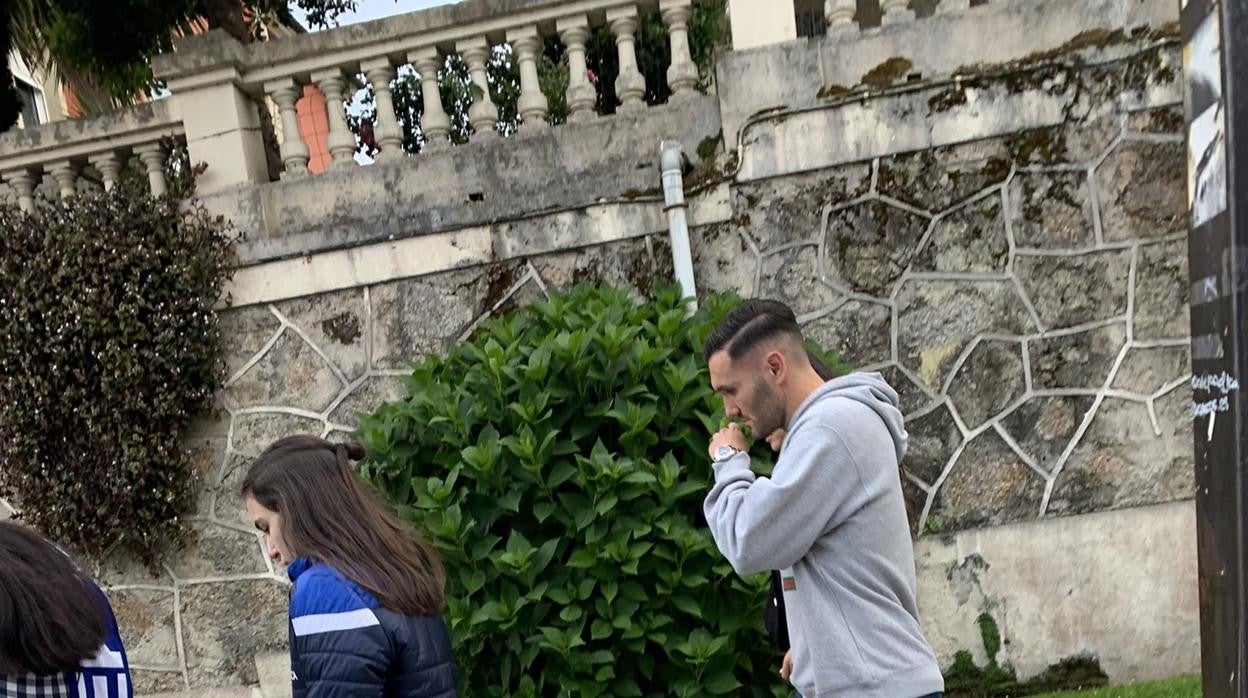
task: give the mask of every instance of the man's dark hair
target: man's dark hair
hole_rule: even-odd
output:
[[[726,351],[731,359],[738,359],[763,342],[782,336],[786,336],[796,341],[799,346],[803,344],[803,336],[794,312],[790,307],[780,301],[757,299],[747,301],[729,313],[709,335],[704,346],[704,360],[709,361],[712,356],[722,350]]]

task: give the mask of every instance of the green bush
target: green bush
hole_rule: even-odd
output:
[[[762,630],[761,616],[768,576],[739,578],[716,549],[700,510],[712,476],[706,443],[723,418],[721,403],[712,392],[699,354],[706,334],[739,299],[712,295],[690,320],[675,288],[660,289],[654,302],[638,304],[623,290],[583,286],[480,326],[471,341],[455,347],[447,358],[429,357],[415,368],[409,383],[411,397],[360,418],[360,437],[371,453],[362,470],[443,551],[448,569],[448,617],[467,696],[624,696],[783,695],[786,691],[777,677],[780,656]]]
[[[117,193],[79,196],[68,205],[44,203],[30,216],[8,205],[0,207],[0,493],[17,504],[23,518],[57,540],[95,554],[117,542],[151,559],[158,546],[177,531],[179,516],[188,508],[194,477],[181,439],[192,417],[208,408],[221,375],[221,351],[214,304],[221,296],[230,246],[223,221],[173,197],[154,200],[126,179]]]

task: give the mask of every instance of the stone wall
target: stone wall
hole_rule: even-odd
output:
[[[671,276],[667,237],[648,236],[616,243],[442,273],[228,311],[222,316],[229,380],[218,398],[216,419],[201,422],[189,443],[202,487],[191,523],[194,541],[156,575],[126,560],[107,560],[97,569],[123,625],[138,694],[189,689],[194,696],[210,687],[256,684],[262,677],[256,659],[285,651],[288,580],[264,555],[263,540],[247,519],[237,490],[249,464],[272,440],[300,432],[344,439],[356,426],[356,415],[405,394],[402,379],[411,363],[426,353],[444,351],[485,318],[542,297],[549,289],[597,279],[646,291]]]
[[[976,75],[841,96],[808,85],[808,104],[741,125],[718,169],[702,167],[688,188],[698,287],[782,298],[795,306],[808,333],[862,368],[882,371],[901,394],[911,438],[904,486],[919,503],[921,600],[927,628],[944,664],[963,648],[984,659],[972,628],[983,611],[999,618],[1008,660],[1027,675],[1074,654],[1095,655],[1116,680],[1196,670],[1198,633],[1191,565],[1175,563],[1156,541],[1195,546],[1188,518],[1193,481],[1190,429],[1183,139],[1175,41],[1146,28],[1132,40],[1125,35],[1031,66],[998,66]],[[496,179],[487,210],[413,227],[377,200],[379,190],[401,197],[405,163],[368,173],[231,193],[246,226],[258,232],[236,280],[236,297],[249,300],[224,314],[229,376],[215,418],[201,423],[190,443],[203,491],[191,522],[197,538],[155,576],[125,560],[106,560],[99,568],[126,632],[140,693],[251,685],[282,672],[287,582],[264,556],[261,539],[243,517],[237,486],[249,460],[274,439],[299,431],[341,437],[353,430],[356,414],[400,396],[409,363],[463,338],[480,319],[581,280],[629,284],[644,292],[671,272],[671,258],[655,191],[636,191],[645,175],[644,132],[595,156],[586,176],[605,183],[613,165],[624,169],[602,201],[561,179],[550,199],[517,201],[514,217],[504,211],[513,174]],[[689,102],[690,122],[679,135],[690,148],[751,84],[775,80],[766,51],[790,57],[801,48],[786,44],[750,54],[758,69],[721,70],[718,99]],[[315,235],[291,226],[282,197],[316,197],[343,217]],[[567,131],[517,145],[554,144],[573,154]],[[1142,662],[1132,646],[1169,648],[1162,661]],[[437,171],[467,173],[447,154]],[[343,204],[358,197],[372,208],[354,212]],[[1141,578],[1157,593],[1127,592]],[[543,174],[524,172],[527,194]],[[679,124],[677,103],[659,118]]]
[[[856,366],[881,370],[901,394],[911,437],[907,485],[924,504],[919,530],[928,533],[1175,500],[1193,496],[1194,465],[1191,450],[1183,136],[1181,107],[1174,105],[1130,113],[1110,113],[1056,127],[898,155],[734,187],[732,220],[703,231],[699,248],[703,279],[711,286],[786,300],[798,312],[810,336],[837,349]]]

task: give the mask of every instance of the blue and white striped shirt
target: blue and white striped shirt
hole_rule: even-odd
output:
[[[126,655],[120,636],[118,625],[107,599],[101,590],[88,580],[99,600],[107,629],[105,643],[94,658],[82,662],[78,670],[50,676],[12,676],[0,674],[0,698],[133,698],[133,689]]]

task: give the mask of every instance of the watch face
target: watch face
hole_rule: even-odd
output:
[[[727,445],[722,445],[716,451],[716,460],[722,460],[728,458],[737,453],[737,449]]]

